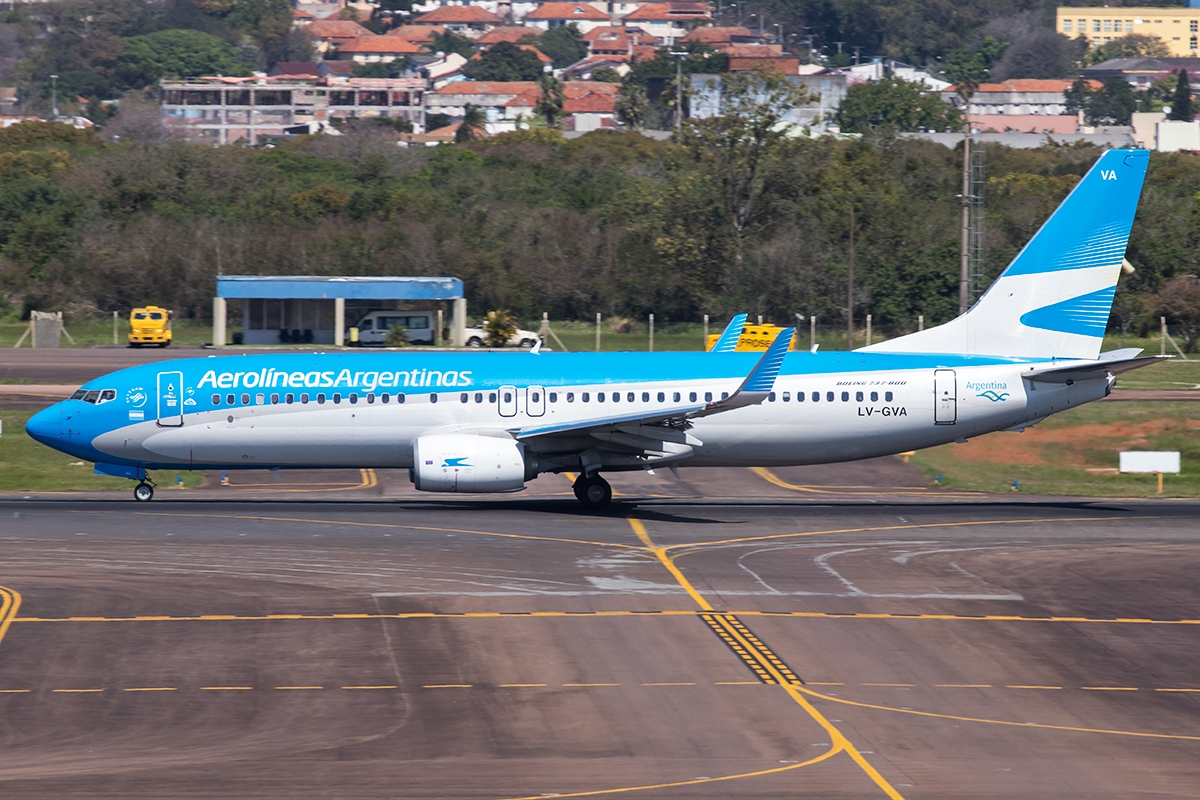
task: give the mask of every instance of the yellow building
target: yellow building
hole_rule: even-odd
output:
[[[1164,41],[1169,48],[1172,57],[1197,57],[1200,42],[1200,7],[1183,6],[1159,8],[1141,7],[1096,7],[1058,7],[1057,12],[1057,31],[1069,37],[1086,36],[1093,45],[1098,45],[1131,33],[1154,36]]]

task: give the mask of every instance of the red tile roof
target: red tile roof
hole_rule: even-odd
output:
[[[481,7],[475,6],[443,6],[435,9],[416,18],[413,23],[422,25],[460,23],[502,25],[503,21],[499,16]]]
[[[445,28],[440,26],[424,25],[406,25],[390,29],[385,35],[389,37],[397,37],[418,44],[426,44],[431,42],[434,34],[444,34]]]
[[[364,36],[375,36],[372,32],[358,23],[351,20],[319,20],[306,26],[306,30],[317,38],[347,40]]]
[[[554,2],[546,2],[524,17],[528,20],[572,20],[605,21],[609,19],[609,15],[586,3]]]
[[[663,21],[711,19],[710,9],[707,3],[693,2],[667,2],[665,3],[645,3],[622,18],[626,21]]]
[[[743,27],[737,26],[724,27],[718,26],[705,26],[694,29],[681,39],[682,42],[699,42],[719,44],[728,43],[735,37],[740,38],[754,38],[755,34]]]
[[[616,91],[610,92],[598,89],[593,91],[565,97],[563,111],[568,114],[579,113],[615,113]],[[595,82],[586,82],[595,87],[619,86],[619,84],[607,84]]]
[[[1074,81],[1066,80],[1040,79],[1012,79],[1001,83],[989,84],[980,84],[976,90],[977,93],[982,92],[1010,93],[1017,92],[1030,93],[1061,93],[1071,86]],[[1094,90],[1101,88],[1101,84],[1094,80],[1089,82]]]
[[[361,37],[343,44],[338,49],[339,54],[353,53],[370,54],[413,54],[423,52],[417,45],[405,39],[399,37],[379,36]]]
[[[505,41],[515,43],[523,37],[539,37],[544,32],[540,28],[529,26],[501,26],[492,29],[475,40],[476,44],[490,45]]]
[[[766,56],[764,57],[730,57],[727,68],[732,72],[747,71],[759,69],[764,69],[782,72],[786,74],[798,74],[800,65],[799,57],[783,56]]]
[[[434,95],[478,94],[517,95],[527,91],[537,91],[537,83],[532,81],[501,82],[497,81],[457,81],[438,88],[433,91]]]
[[[306,20],[313,20],[317,18],[308,12],[297,9],[293,9],[292,13],[293,19]]]
[[[721,53],[734,57],[778,57],[783,55],[781,45],[731,45],[720,49]]]

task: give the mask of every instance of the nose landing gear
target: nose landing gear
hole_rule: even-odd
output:
[[[573,490],[577,499],[589,510],[600,510],[608,505],[612,497],[612,490],[610,484],[604,479],[598,475],[581,475],[573,485]]]

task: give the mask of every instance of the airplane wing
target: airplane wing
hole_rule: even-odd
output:
[[[734,316],[709,352],[716,353],[726,353],[735,351],[749,315],[743,313]]]
[[[782,330],[736,391],[728,397],[703,404],[694,404],[668,408],[658,408],[641,412],[608,416],[544,425],[527,426],[514,431],[518,440],[530,440],[542,437],[569,434],[595,435],[632,426],[644,430],[649,427],[667,430],[685,431],[691,427],[690,420],[760,403],[770,395],[776,378],[780,370],[794,334],[794,327]]]

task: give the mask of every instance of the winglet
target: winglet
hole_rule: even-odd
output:
[[[733,409],[760,403],[768,397],[772,391],[795,332],[795,328],[785,328],[779,332],[775,339],[737,390],[729,397],[709,404],[705,408],[688,415],[692,418],[702,417]]]
[[[722,334],[714,344],[710,351],[714,353],[727,353],[735,351],[749,315],[743,313],[736,315],[732,318]]]

